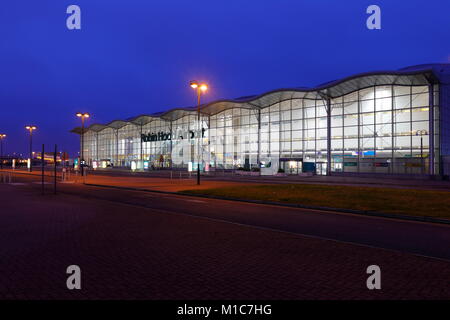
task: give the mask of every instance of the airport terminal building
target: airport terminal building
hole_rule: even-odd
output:
[[[122,120],[115,120],[107,124],[93,124],[83,130],[76,128],[71,131],[83,135],[83,151],[85,162],[94,167],[127,167],[134,170],[146,170],[172,168],[195,170],[199,163],[203,171],[230,169],[259,172],[265,174],[373,174],[450,175],[450,64],[431,64],[410,67],[394,71],[369,72],[329,82],[313,88],[290,88],[275,90],[258,95],[211,102],[200,106],[200,123],[197,119],[197,107],[176,108],[159,113],[142,115]]]

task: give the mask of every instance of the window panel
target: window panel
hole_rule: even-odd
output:
[[[361,112],[373,112],[374,110],[374,100],[366,100],[361,102]]]
[[[410,108],[411,105],[410,100],[410,95],[406,95],[408,96],[404,96],[394,97],[394,109],[399,109]]]
[[[292,119],[302,119],[302,111],[303,113],[302,109],[294,109],[296,110],[292,110]]]
[[[346,115],[344,118],[344,125],[347,126],[357,125],[358,123],[358,116],[356,115]]]
[[[333,116],[331,119],[331,126],[334,127],[342,126],[343,124],[343,117],[341,116]]]
[[[345,127],[344,130],[344,137],[347,138],[354,138],[358,136],[358,127],[356,126],[352,126],[354,127]]]
[[[377,86],[376,89],[375,95],[377,99],[382,98],[386,98],[391,97],[391,87],[389,86]]]
[[[412,95],[412,107],[415,107],[428,106],[429,102],[429,98],[428,94],[424,93],[426,94],[416,94]]]
[[[344,114],[354,114],[358,113],[358,102],[349,102],[344,104]]]
[[[412,121],[424,121],[429,119],[429,108],[419,108],[415,109],[412,109]]]
[[[391,123],[392,121],[392,113],[390,112],[377,112],[376,115],[376,123],[378,124]]]
[[[392,99],[390,98],[383,98],[381,99],[376,99],[376,109],[377,111],[386,110],[391,110],[392,108]]]

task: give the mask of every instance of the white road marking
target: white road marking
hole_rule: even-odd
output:
[[[206,201],[197,200],[183,199],[179,199],[182,200],[189,202],[200,203],[206,203]]]

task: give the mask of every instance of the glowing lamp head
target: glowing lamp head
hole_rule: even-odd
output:
[[[90,116],[90,114],[89,113],[85,113],[77,112],[76,115],[78,117],[89,118]]]
[[[190,84],[191,88],[196,89],[197,89],[199,85],[197,81],[190,81]]]
[[[200,85],[200,89],[202,92],[206,92],[208,90],[208,86],[206,84],[202,84]]]

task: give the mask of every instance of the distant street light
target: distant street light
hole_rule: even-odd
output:
[[[421,173],[423,174],[424,169],[423,156],[423,135],[428,135],[428,131],[426,130],[417,130],[415,134],[416,136],[420,136],[420,147],[421,167]]]
[[[90,114],[88,113],[84,113],[78,112],[77,111],[76,116],[81,118],[82,125],[81,128],[81,153],[80,160],[81,176],[85,175],[84,174],[84,131],[84,125],[85,119],[90,117]]]
[[[37,129],[37,127],[33,125],[28,125],[25,127],[29,132],[29,167],[29,171],[32,172],[32,135],[33,131]]]
[[[198,143],[197,164],[197,185],[200,185],[200,162],[202,161],[201,154],[201,142],[203,130],[202,130],[200,118],[200,108],[201,94],[206,92],[208,89],[208,85],[205,83],[200,83],[196,81],[191,81],[190,84],[191,88],[193,88],[197,93],[197,117],[199,130],[198,131]]]
[[[4,162],[3,157],[3,139],[6,138],[6,134],[0,134],[0,169],[3,169],[3,160]]]

